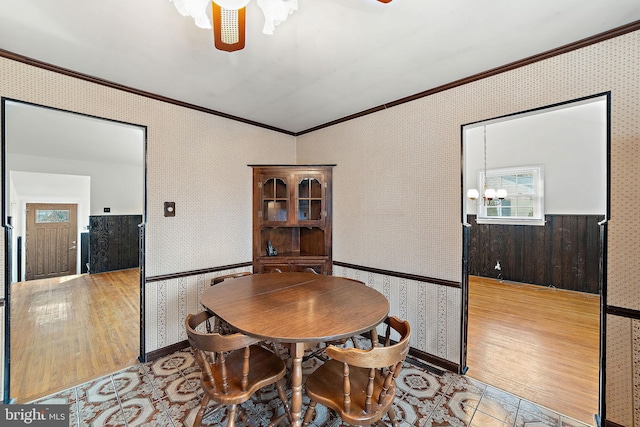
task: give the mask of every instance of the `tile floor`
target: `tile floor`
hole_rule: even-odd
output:
[[[198,409],[202,392],[199,382],[199,369],[190,350],[186,349],[152,362],[140,364],[33,402],[45,404],[61,403],[70,405],[70,426],[152,426],[191,427]],[[542,427],[586,427],[582,423],[545,409],[467,377],[440,371],[413,359],[408,359],[397,381],[396,413],[403,426]],[[276,409],[281,411],[281,405],[274,388],[265,388],[243,405],[255,425],[266,425]],[[340,419],[318,404],[313,427],[340,426]],[[225,411],[213,406],[203,421],[203,426],[226,426]],[[313,358],[304,363],[304,376],[313,371],[323,361]],[[309,403],[305,397],[302,405]]]

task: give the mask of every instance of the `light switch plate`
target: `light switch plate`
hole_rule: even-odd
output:
[[[164,216],[167,217],[174,217],[175,215],[175,202],[164,202]]]

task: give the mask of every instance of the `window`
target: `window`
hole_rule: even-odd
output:
[[[36,223],[64,223],[69,222],[69,210],[36,210]]]
[[[544,225],[544,180],[543,165],[487,170],[486,188],[503,189],[507,190],[507,197],[502,201],[494,199],[486,206],[482,205],[478,207],[477,223],[515,224]],[[484,171],[479,171],[478,183],[484,183]],[[483,189],[483,184],[478,186]]]

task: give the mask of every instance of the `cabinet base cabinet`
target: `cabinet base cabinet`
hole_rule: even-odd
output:
[[[312,257],[293,257],[289,258],[285,257],[260,257],[254,267],[254,273],[261,273],[280,272],[301,272],[308,271],[311,269],[318,274],[331,274],[331,263],[324,257],[320,258]]]
[[[336,165],[250,165],[253,169],[253,273],[267,273],[272,271],[297,272],[312,270],[316,273],[330,275],[332,270],[332,168]]]

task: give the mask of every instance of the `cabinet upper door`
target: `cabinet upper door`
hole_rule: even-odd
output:
[[[260,182],[262,198],[261,212],[261,219],[263,224],[283,225],[287,224],[290,217],[289,210],[291,209],[290,204],[290,191],[288,182],[289,180],[287,176],[278,176],[260,175]]]
[[[295,175],[296,190],[295,213],[295,217],[298,224],[312,226],[319,226],[323,224],[326,216],[325,197],[325,190],[326,186],[323,173],[302,173]]]

